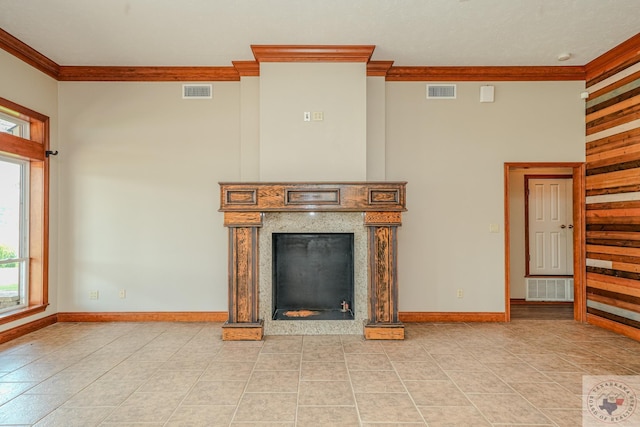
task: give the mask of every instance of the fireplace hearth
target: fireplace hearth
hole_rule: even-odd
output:
[[[364,332],[365,339],[404,339],[404,327],[398,319],[397,232],[401,222],[401,214],[405,209],[405,182],[366,182],[362,183],[221,183],[220,211],[224,212],[224,225],[229,228],[229,317],[223,328],[223,340],[259,340],[266,334],[355,334]],[[273,235],[290,234],[315,235],[316,239],[322,234],[353,234],[353,297],[338,294],[330,297],[321,305],[316,305],[318,298],[305,299],[300,303],[291,304],[291,297],[281,308],[275,300],[280,291],[272,282],[280,273],[274,272]],[[337,303],[341,319],[326,319],[319,312],[334,310]],[[292,320],[283,321],[275,306],[283,309],[282,315]],[[342,320],[351,314],[354,320]],[[325,268],[331,271],[341,267]],[[305,294],[308,290],[295,293]]]

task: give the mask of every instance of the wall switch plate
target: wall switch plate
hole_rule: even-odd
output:
[[[120,289],[118,294],[120,299],[125,299],[126,297],[126,290],[124,289]]]
[[[312,117],[313,121],[323,121],[323,112],[313,112]]]
[[[498,233],[499,231],[499,224],[490,224],[490,225],[489,229],[490,233]]]
[[[311,121],[311,112],[304,112],[303,119],[306,123],[307,122]]]
[[[99,291],[97,290],[92,290],[94,291],[90,291],[89,295],[89,299],[92,300],[98,300],[99,298]]]
[[[457,292],[457,298],[463,298],[464,294],[463,289],[458,289]]]

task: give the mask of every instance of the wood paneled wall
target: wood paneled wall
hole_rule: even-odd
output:
[[[640,338],[640,37],[636,36],[616,48],[619,54],[615,55],[609,52],[586,66],[589,97],[586,103],[586,237],[587,267],[587,316],[589,321],[618,331],[636,338]]]

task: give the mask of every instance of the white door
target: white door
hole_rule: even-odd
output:
[[[572,196],[572,178],[558,178],[548,179],[528,179],[528,217],[529,225],[528,229],[529,251],[529,275],[573,275],[573,243]]]

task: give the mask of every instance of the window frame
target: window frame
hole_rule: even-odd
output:
[[[11,163],[20,167],[20,182],[19,201],[20,205],[19,220],[19,245],[16,257],[4,260],[0,260],[0,265],[5,264],[17,263],[19,266],[19,303],[15,308],[11,307],[0,309],[0,315],[28,306],[29,284],[29,269],[28,267],[29,259],[29,177],[30,161],[20,158],[7,156],[4,152],[0,152],[0,162]]]
[[[28,192],[29,197],[28,206],[29,249],[28,274],[28,297],[27,306],[0,313],[0,324],[4,324],[45,311],[48,305],[49,220],[49,159],[46,154],[49,149],[49,117],[1,97],[0,98],[0,110],[5,114],[15,114],[16,118],[29,123],[29,140],[9,134],[0,132],[0,151],[3,155],[22,159],[30,161],[28,183],[29,187]]]

